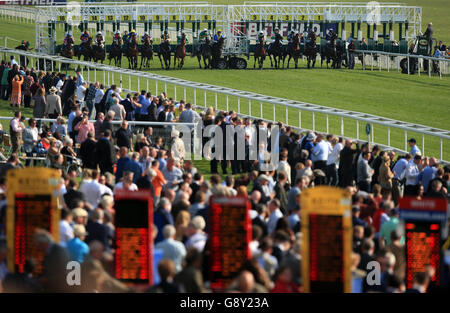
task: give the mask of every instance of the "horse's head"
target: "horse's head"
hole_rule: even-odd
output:
[[[89,37],[87,43],[88,46],[91,46],[92,44],[93,38],[91,37]]]

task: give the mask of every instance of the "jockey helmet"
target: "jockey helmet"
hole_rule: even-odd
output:
[[[26,44],[26,41],[24,40],[22,40],[21,44]]]
[[[291,34],[294,34],[296,32],[293,30],[291,30]]]
[[[148,32],[145,32],[144,35],[149,35]]]
[[[165,29],[164,34],[168,34],[168,31],[166,30]]]
[[[136,31],[133,29],[130,31],[133,33]]]
[[[204,27],[203,31],[207,31],[206,27],[205,29]]]
[[[262,35],[265,33],[262,31],[262,30],[258,33]]]
[[[71,36],[73,35],[69,32],[68,31],[67,36],[71,37],[69,36]]]
[[[86,30],[85,29],[84,34],[89,34],[88,30]]]
[[[117,29],[116,34],[120,34],[122,33],[118,30]]]
[[[222,30],[220,29],[216,32],[218,33],[222,33]]]
[[[100,31],[96,34],[98,35],[102,35],[101,31]]]

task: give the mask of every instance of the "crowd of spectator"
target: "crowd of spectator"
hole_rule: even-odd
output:
[[[382,265],[382,284],[377,286],[368,286],[363,278],[355,291],[405,292],[405,254],[404,239],[399,226],[398,198],[402,196],[448,198],[450,168],[440,166],[436,159],[422,156],[414,138],[409,139],[410,152],[398,157],[395,152],[337,137],[309,131],[298,133],[288,126],[240,117],[234,112],[215,111],[212,107],[199,114],[190,103],[178,102],[164,94],[153,96],[149,90],[121,98],[121,90],[116,86],[106,89],[99,83],[87,84],[79,71],[74,77],[52,73],[36,72],[2,62],[2,72],[17,72],[12,77],[20,76],[12,85],[27,79],[31,82],[29,92],[22,85],[23,103],[27,106],[26,93],[34,100],[34,117],[25,122],[19,109],[10,123],[10,133],[13,146],[10,157],[0,171],[0,196],[3,200],[0,212],[0,236],[6,236],[5,217],[6,171],[22,166],[19,158],[22,142],[25,155],[46,155],[49,166],[59,170],[61,175],[58,188],[62,215],[58,243],[44,230],[37,230],[34,240],[39,249],[46,252],[42,277],[34,277],[35,260],[28,260],[24,274],[9,274],[6,266],[7,250],[3,237],[0,242],[0,282],[4,291],[47,291],[128,292],[136,289],[114,279],[113,263],[115,230],[114,194],[119,190],[147,190],[154,198],[153,236],[155,251],[162,251],[163,258],[158,265],[159,283],[144,289],[150,292],[205,292],[210,290],[207,259],[209,206],[211,195],[233,196],[246,195],[251,202],[252,238],[250,245],[252,256],[227,288],[231,292],[302,292],[301,257],[300,197],[305,189],[321,185],[329,185],[347,189],[352,198],[353,243],[352,268],[354,280],[365,277],[368,263],[374,259]],[[200,122],[203,128],[212,125],[219,127],[226,136],[228,124],[234,126],[236,135],[242,134],[245,142],[245,156],[244,160],[220,158],[210,160],[210,176],[199,171],[181,147],[175,156],[170,147],[180,144],[179,132],[172,131],[170,141],[153,135],[155,127],[145,127],[142,133],[130,129],[128,121]],[[69,260],[81,262],[82,270],[81,286],[75,290],[66,285],[65,267]],[[434,289],[429,286],[434,269],[430,266],[416,276],[412,292],[423,292]],[[266,141],[259,142],[256,160],[250,158],[249,152],[252,140],[261,136],[261,132],[267,132]],[[269,162],[271,150],[279,151],[279,167],[267,171],[262,165]],[[38,122],[41,117],[52,117],[58,120],[50,126]],[[11,87],[11,105],[21,106],[21,97],[15,96]],[[8,94],[9,86],[4,87],[2,79],[2,93]],[[45,109],[35,110],[39,100]],[[54,111],[48,109],[50,103],[56,103]],[[115,120],[120,121],[119,129],[112,125]],[[234,137],[233,149],[237,149],[237,137]],[[219,175],[219,162],[223,175]],[[96,123],[89,122],[94,116]],[[225,155],[227,145],[223,142]]]

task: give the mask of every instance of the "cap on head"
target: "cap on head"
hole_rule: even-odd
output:
[[[407,141],[411,143],[416,143],[416,139],[414,138],[412,138]]]

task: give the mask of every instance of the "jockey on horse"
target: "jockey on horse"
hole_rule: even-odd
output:
[[[97,46],[103,49],[104,45],[104,39],[102,34],[100,30],[95,37],[95,41],[97,45]]]
[[[203,48],[206,43],[206,39],[209,35],[208,31],[205,27],[201,33],[200,31],[199,38],[199,42],[200,44],[198,48],[198,53],[201,53]]]
[[[170,44],[170,36],[167,29],[163,31],[165,32],[161,35],[161,42],[168,41]]]
[[[68,32],[65,37],[64,40],[63,46],[62,50],[65,50],[66,49],[68,45],[72,44],[73,46],[74,42],[74,39],[71,33],[69,32]]]
[[[177,44],[181,44],[181,43],[184,38],[186,45],[188,42],[189,44],[188,39],[185,33],[183,31],[180,36],[177,36]]]
[[[287,47],[287,51],[291,51],[290,50],[292,46],[295,34],[295,31],[293,30],[291,30],[287,37],[288,43]]]
[[[215,34],[213,38],[213,42],[216,43],[220,40],[219,39],[223,37],[222,33],[223,32],[219,29],[216,34]]]
[[[120,41],[120,39],[122,39],[120,30],[117,30],[114,35],[113,38],[113,44],[118,45],[119,45]]]
[[[271,37],[272,41],[270,45],[269,46],[268,51],[274,51],[272,50],[277,47],[274,45],[279,45],[281,50],[283,39],[282,35],[279,33],[279,29],[277,28],[276,28],[274,30],[274,35]]]
[[[145,32],[143,36],[141,38],[141,43],[143,44],[145,43],[147,38],[149,38],[152,43],[152,38],[149,34],[148,32]]]
[[[130,33],[129,33],[127,38],[127,42],[130,43],[132,42],[132,38],[135,36],[137,36],[137,34],[133,28]]]
[[[80,37],[81,43],[79,49],[80,53],[82,50],[84,45],[88,42],[91,37],[88,30],[85,30],[83,34]]]

